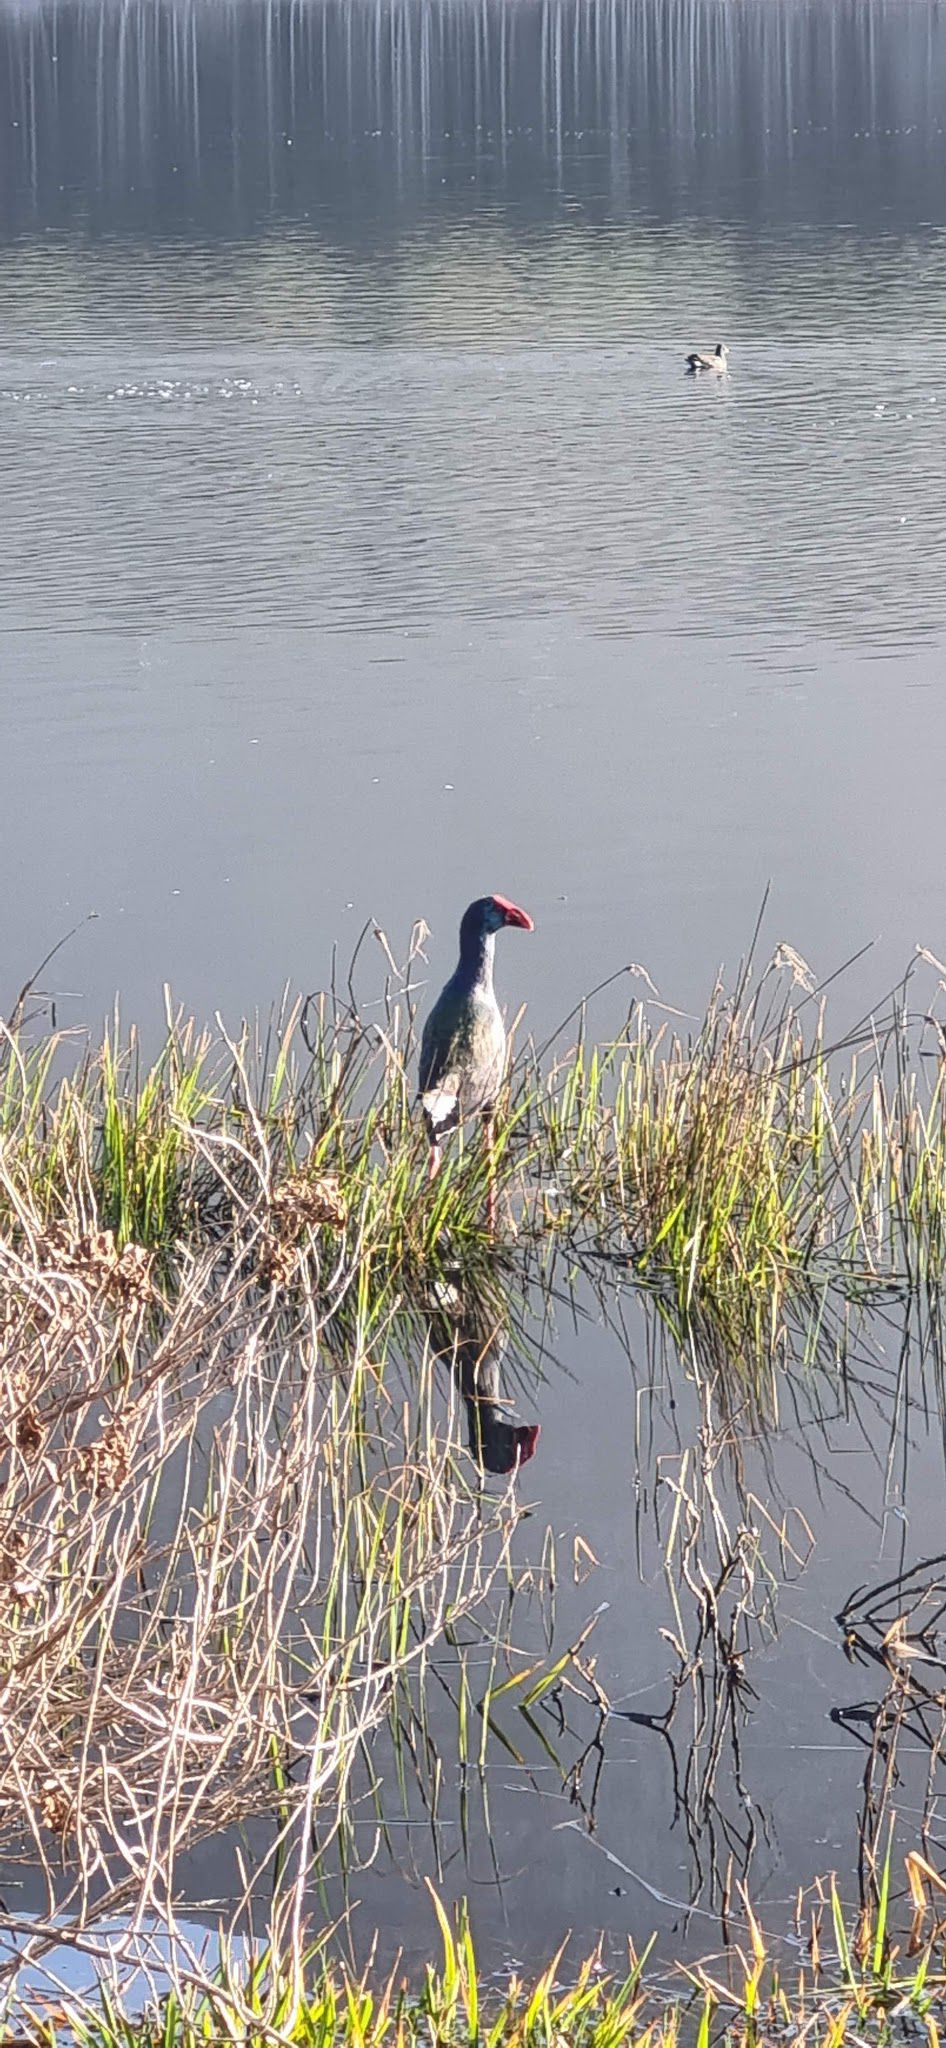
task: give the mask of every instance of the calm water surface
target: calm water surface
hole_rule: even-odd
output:
[[[770,937],[788,936],[823,974],[873,938],[850,1000],[880,992],[920,937],[942,954],[946,616],[946,14],[925,0],[551,0],[277,4],[47,4],[0,9],[0,802],[4,857],[3,972],[10,993],[68,926],[96,911],[54,968],[63,1020],[96,1020],[120,988],[126,1014],[157,1023],[162,982],[203,1014],[265,1008],[284,982],[317,986],[371,915],[400,943],[421,914],[433,928],[432,973],[448,971],[458,910],[482,888],[501,887],[535,914],[535,939],[503,948],[503,986],[542,1031],[622,960],[643,961],[671,1001],[701,1004],[718,961],[737,957],[771,879]],[[874,1338],[866,1404],[799,1392],[775,1454],[758,1447],[758,1486],[771,1506],[803,1503],[817,1546],[804,1574],[780,1552],[781,1630],[762,1644],[743,1772],[719,1782],[729,1824],[755,1826],[754,1896],[778,1903],[814,1868],[853,1868],[862,1753],[828,1716],[858,1693],[831,1617],[852,1587],[940,1544],[941,1448],[903,1409],[897,1331]],[[607,1600],[596,1643],[606,1690],[634,1710],[666,1706],[671,1666],[657,1532],[641,1534],[641,1400],[655,1373],[640,1330],[628,1349],[582,1321],[559,1333],[547,1385],[526,1395],[545,1425],[530,1483],[561,1544],[564,1635]],[[496,1782],[491,1852],[482,1828],[472,1850],[475,1912],[490,1954],[546,1954],[569,1925],[680,1938],[680,1901],[712,1897],[681,1817],[666,1743],[639,1723],[612,1720],[594,1840],[560,1786],[538,1818],[526,1767]],[[390,1944],[426,1945],[418,1874],[437,1865],[418,1815],[396,1877],[382,1856],[359,1890]],[[721,338],[732,348],[731,379],[708,389],[683,379],[684,351]],[[645,1470],[680,1455],[682,1417],[658,1400]],[[577,1532],[602,1560],[593,1587],[570,1582]],[[472,1883],[455,1834],[440,1875],[447,1893]],[[913,1504],[884,1454],[909,1442]],[[218,1889],[213,1861],[194,1869],[195,1896]]]

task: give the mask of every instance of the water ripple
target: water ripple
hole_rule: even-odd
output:
[[[265,358],[244,349],[230,371],[199,357],[104,376],[89,362],[0,385],[0,455],[20,512],[0,561],[0,614],[7,627],[81,625],[96,617],[133,631],[159,620],[256,625],[279,621],[341,629],[408,624],[465,610],[475,617],[566,610],[608,635],[669,628],[754,637],[780,650],[792,635],[875,641],[939,630],[944,572],[945,398],[922,345],[890,349],[868,383],[844,346],[791,350],[761,338],[734,355],[732,376],[720,386],[687,382],[674,346],[574,347],[325,349]]]

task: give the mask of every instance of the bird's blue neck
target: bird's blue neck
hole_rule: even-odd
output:
[[[493,964],[496,933],[477,930],[473,932],[461,932],[460,943],[460,957],[455,978],[465,989],[481,989],[492,995],[493,990]]]

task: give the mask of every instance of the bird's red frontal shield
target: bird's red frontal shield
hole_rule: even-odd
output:
[[[534,930],[533,920],[525,911],[501,895],[494,894],[493,901],[497,908],[503,912],[506,925],[518,927],[528,931]]]

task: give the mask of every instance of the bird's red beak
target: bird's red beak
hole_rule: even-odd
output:
[[[499,895],[494,895],[493,902],[504,914],[504,922],[506,926],[518,927],[528,931],[534,930],[533,920],[527,913],[509,900]]]

